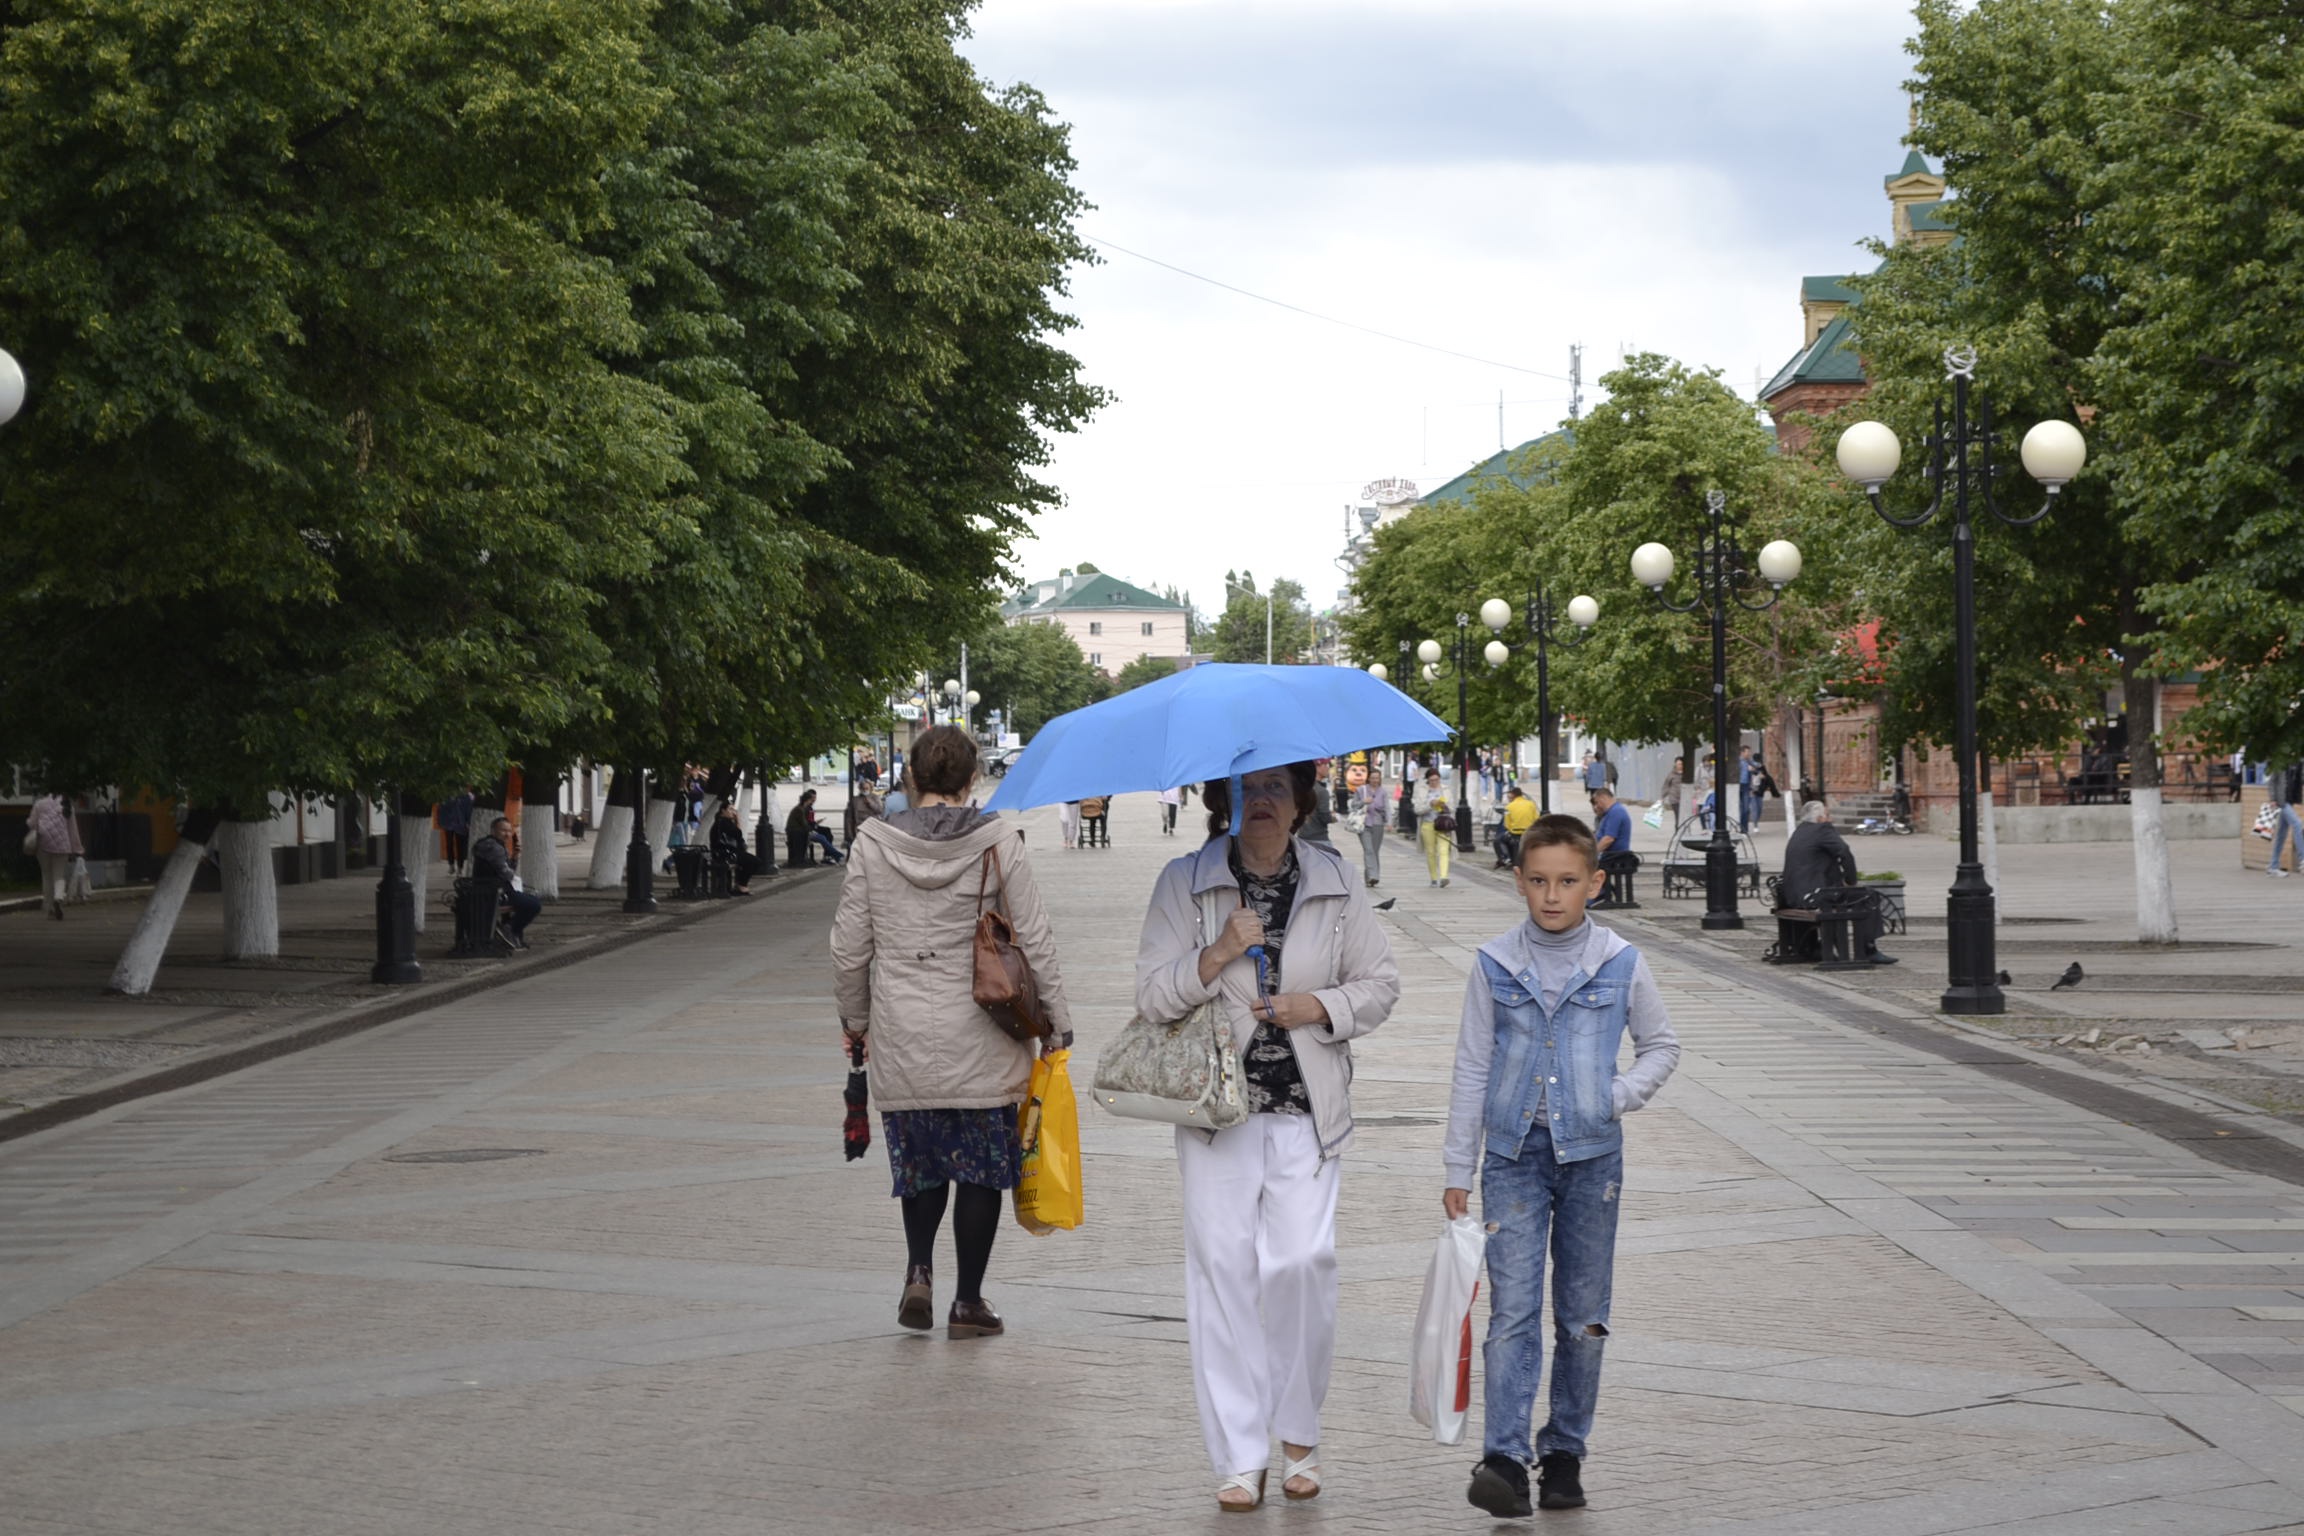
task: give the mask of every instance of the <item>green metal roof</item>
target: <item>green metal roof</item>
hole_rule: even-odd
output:
[[[1554,444],[1563,449],[1573,443],[1573,429],[1562,429],[1527,441],[1515,448],[1502,451],[1476,464],[1421,498],[1423,504],[1442,502],[1469,503],[1477,487],[1484,481],[1501,479],[1526,489],[1547,477],[1515,469],[1515,460],[1542,445]]]
[[[1801,295],[1803,302],[1834,302],[1853,304],[1858,299],[1855,291],[1847,286],[1848,278],[1844,276],[1807,276],[1802,279]]]
[[[1812,344],[1798,352],[1761,391],[1763,401],[1796,383],[1864,383],[1865,379],[1860,360],[1853,346],[1853,334],[1848,315],[1844,313],[1834,317]]]
[[[1039,584],[1027,588],[1002,605],[1003,614],[1012,615],[1027,612],[1043,613],[1066,609],[1081,610],[1137,609],[1182,612],[1186,606],[1102,572],[1076,578],[1070,590],[1053,595],[1047,601],[1037,603],[1032,600]]]
[[[1898,171],[1884,178],[1884,184],[1890,183],[1915,175],[1933,176],[1937,174],[1929,166],[1924,156],[1916,148],[1909,151],[1906,160]]]

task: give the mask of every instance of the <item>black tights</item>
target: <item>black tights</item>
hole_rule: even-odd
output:
[[[953,1231],[958,1267],[956,1301],[981,1301],[981,1288],[1001,1216],[1002,1192],[996,1188],[961,1183],[953,1216]],[[901,1199],[909,1265],[931,1266],[935,1238],[944,1216],[952,1185],[941,1184]]]

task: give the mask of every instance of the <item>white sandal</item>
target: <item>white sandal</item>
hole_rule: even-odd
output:
[[[1321,1481],[1318,1460],[1318,1448],[1313,1446],[1301,1460],[1289,1457],[1284,1452],[1283,1492],[1289,1501],[1309,1501],[1317,1498],[1321,1490]],[[1299,1493],[1288,1487],[1288,1483],[1302,1477],[1313,1485],[1310,1492]]]
[[[1226,1512],[1250,1512],[1260,1508],[1265,1498],[1265,1485],[1268,1469],[1259,1469],[1252,1473],[1235,1474],[1220,1483],[1217,1491],[1219,1510]],[[1221,1496],[1234,1488],[1254,1494],[1253,1502],[1229,1502]]]

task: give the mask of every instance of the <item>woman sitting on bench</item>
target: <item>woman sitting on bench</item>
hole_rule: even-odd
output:
[[[758,868],[758,860],[748,847],[734,803],[722,802],[710,832],[709,844],[713,861],[729,866],[732,887],[736,894],[749,895],[751,881]]]

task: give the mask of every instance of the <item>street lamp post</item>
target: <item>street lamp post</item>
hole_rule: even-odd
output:
[[[1468,681],[1467,652],[1471,616],[1460,611],[1455,617],[1456,628],[1453,661],[1458,689],[1457,740],[1455,746],[1457,777],[1456,823],[1455,838],[1459,852],[1471,852],[1476,846],[1468,797]],[[1445,652],[1439,641],[1427,639],[1419,644],[1418,651],[1427,679],[1438,680],[1437,665]]]
[[[1271,665],[1273,660],[1274,612],[1274,593],[1266,593],[1267,611],[1267,631],[1266,664]],[[1253,588],[1228,578],[1226,585],[1229,590],[1243,592],[1252,597],[1258,595]]]
[[[654,861],[651,848],[647,840],[648,775],[644,768],[634,768],[633,775],[632,821],[626,852],[625,898],[622,909],[628,913],[651,913],[658,908],[653,892]]]
[[[1704,929],[1740,929],[1744,923],[1737,910],[1737,854],[1728,830],[1727,799],[1723,787],[1730,756],[1726,654],[1726,622],[1731,606],[1759,613],[1775,605],[1784,586],[1798,576],[1803,559],[1791,541],[1773,540],[1759,551],[1756,564],[1750,564],[1727,519],[1725,492],[1713,490],[1706,493],[1708,534],[1700,541],[1697,554],[1697,595],[1686,603],[1675,603],[1663,596],[1676,564],[1670,548],[1655,542],[1642,544],[1630,557],[1633,577],[1652,591],[1661,606],[1674,613],[1703,610],[1709,621],[1712,647],[1712,697],[1715,746],[1714,807],[1710,837],[1705,845],[1707,908],[1701,924]],[[1748,602],[1743,593],[1764,581],[1770,589],[1764,602]]]
[[[1528,600],[1525,616],[1526,631],[1536,644],[1538,669],[1540,812],[1550,814],[1554,766],[1552,752],[1553,733],[1548,688],[1548,650],[1553,643],[1571,649],[1587,641],[1600,613],[1597,601],[1586,594],[1572,597],[1563,612],[1567,622],[1575,627],[1573,634],[1558,627],[1562,612],[1556,611],[1541,584]],[[1481,606],[1482,620],[1499,635],[1511,618],[1511,606],[1502,599],[1490,599]],[[1500,666],[1509,656],[1509,647],[1500,639],[1490,641],[1484,653],[1491,667]]]
[[[1877,421],[1856,422],[1842,435],[1837,456],[1842,473],[1862,486],[1874,510],[1893,527],[1912,529],[1928,523],[1944,505],[1947,479],[1951,488],[1956,611],[1955,752],[1959,786],[1960,856],[1947,900],[1948,983],[1939,1003],[1946,1013],[1996,1015],[2005,1011],[2005,998],[1996,980],[1995,896],[1979,857],[1977,702],[1972,495],[2000,522],[2016,528],[2041,521],[2086,462],[2086,441],[2072,423],[2050,418],[2031,427],[2020,444],[2023,466],[2046,490],[2041,509],[2027,517],[2010,516],[1998,507],[1992,484],[2000,472],[1989,460],[1997,439],[1989,401],[1980,402],[1971,422],[1970,395],[1977,355],[1973,348],[1956,345],[1943,354],[1953,391],[1951,422],[1947,432],[1944,402],[1937,401],[1925,477],[1937,485],[1927,508],[1908,518],[1889,513],[1880,490],[1901,464],[1901,445],[1892,430]]]
[[[395,791],[388,803],[386,860],[376,895],[377,933],[377,958],[370,975],[377,984],[405,984],[423,981],[423,972],[414,954],[415,898],[404,864],[403,815],[423,813],[423,805]]]

